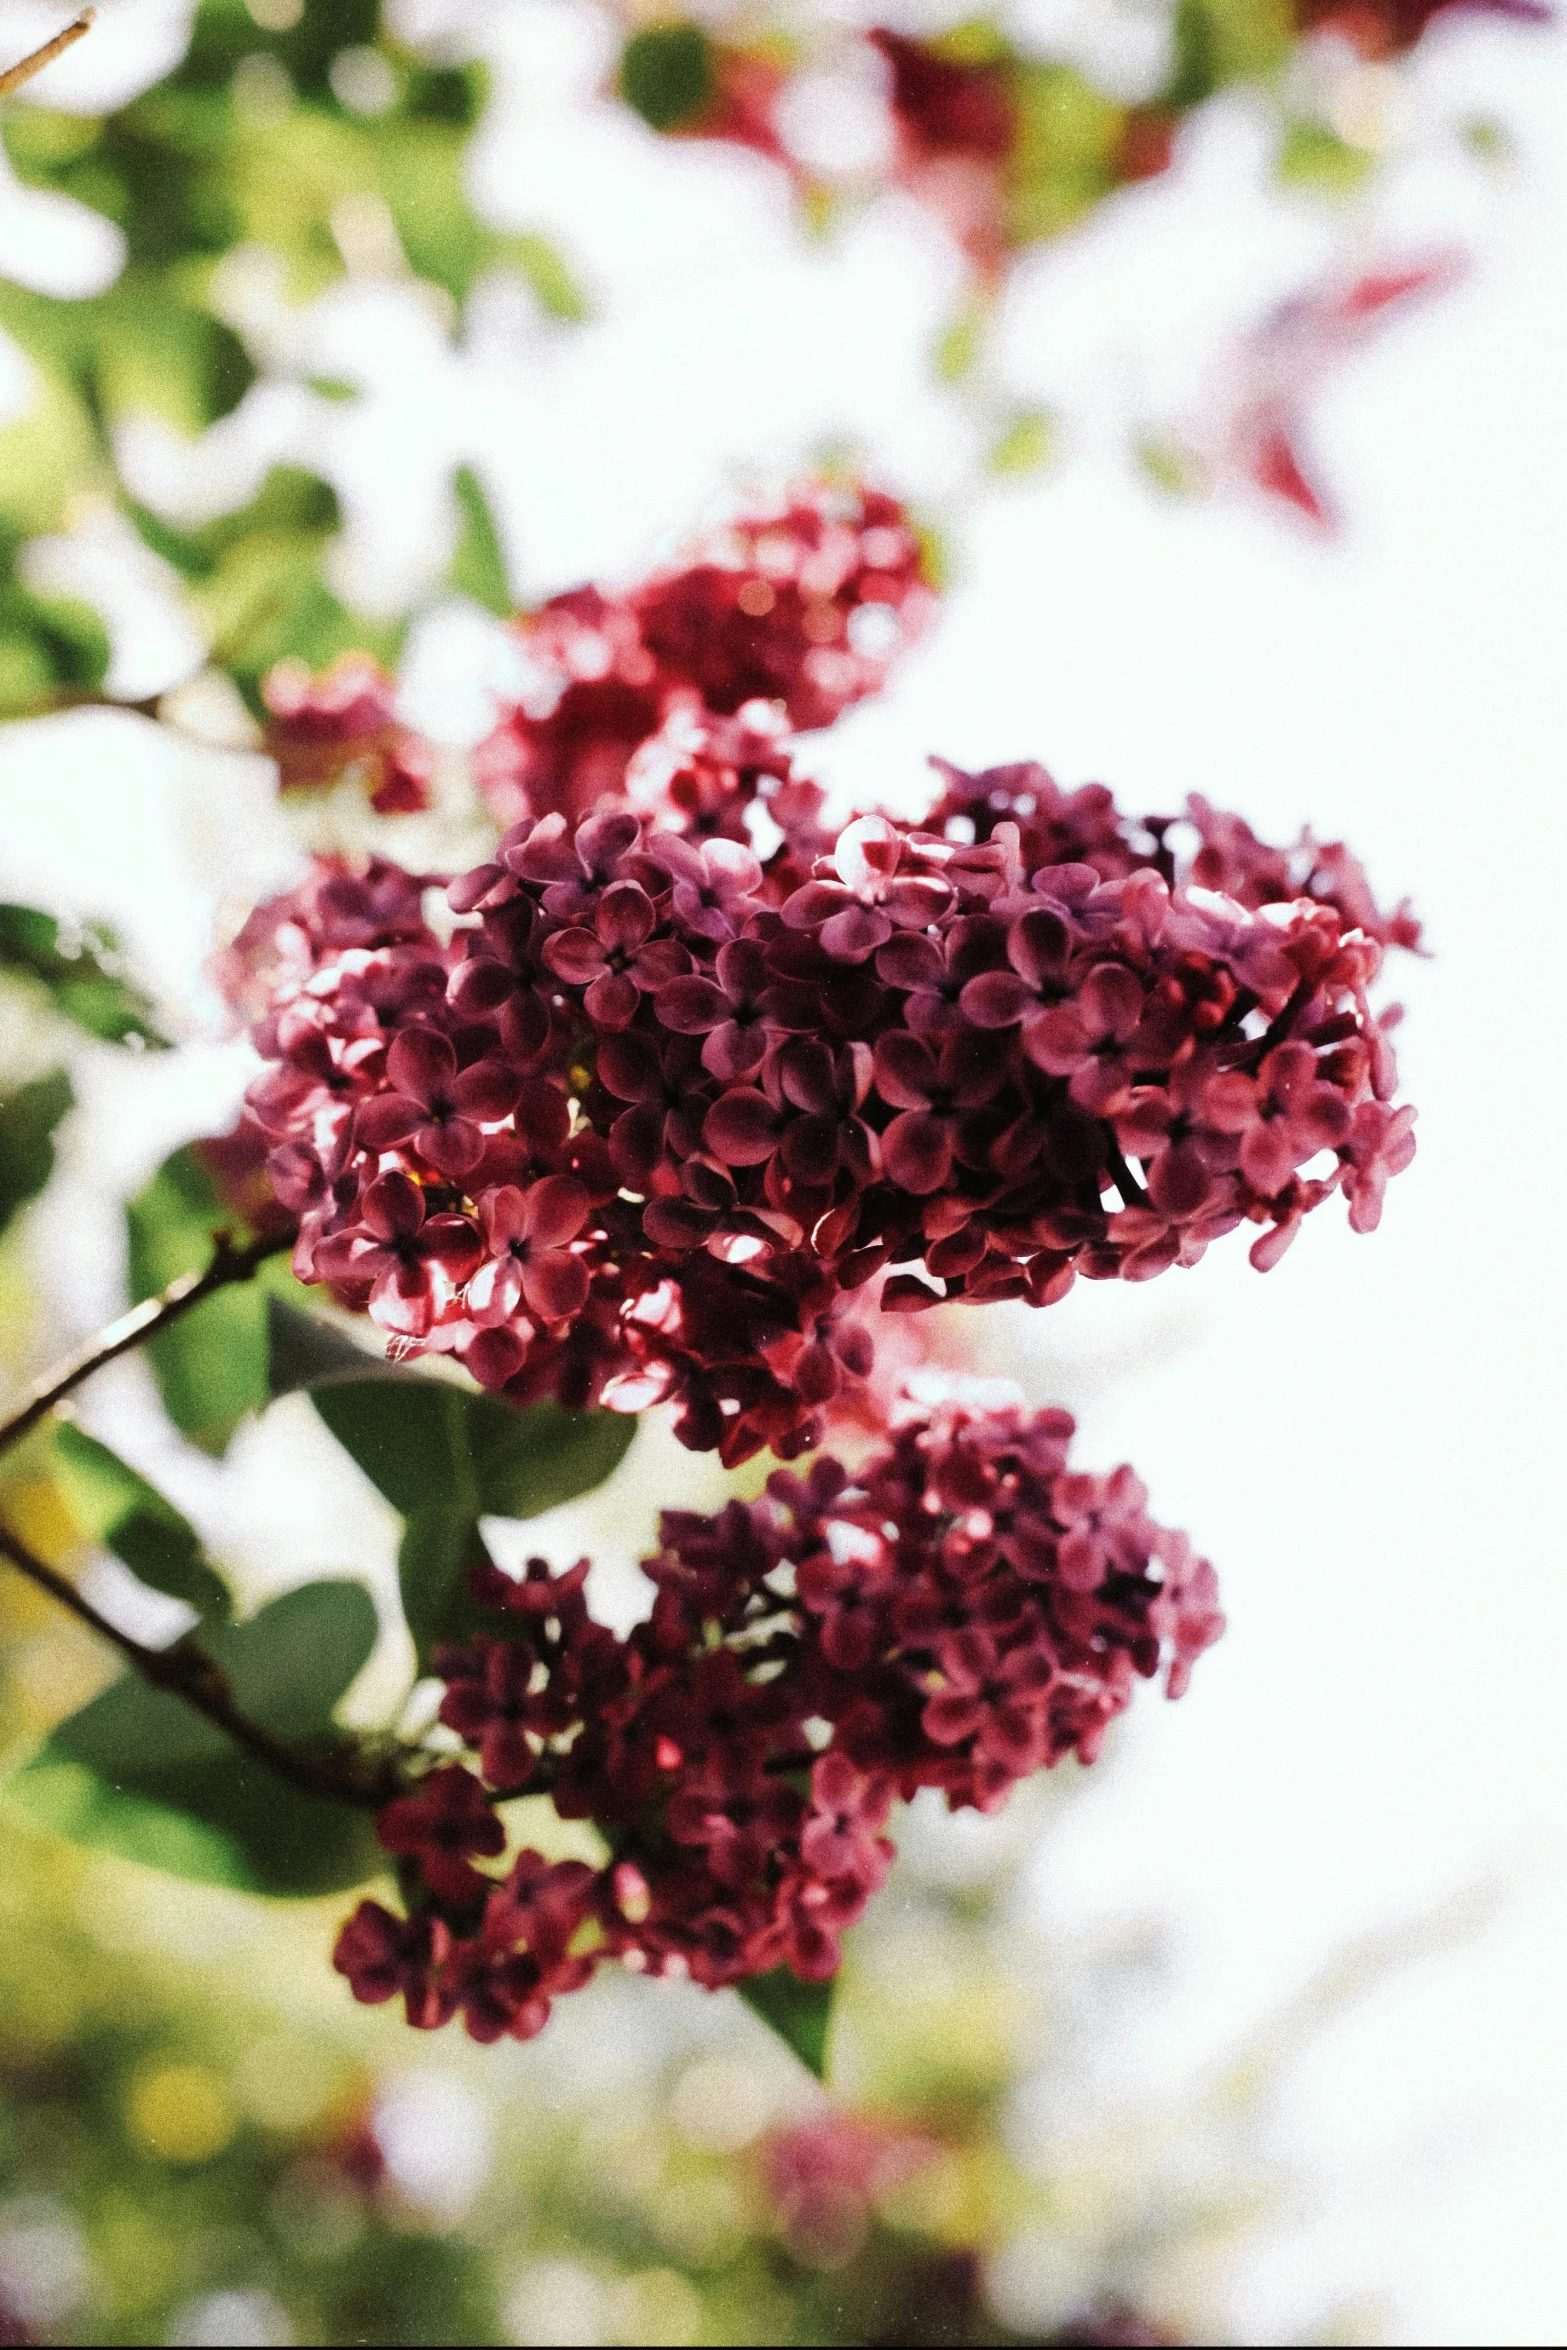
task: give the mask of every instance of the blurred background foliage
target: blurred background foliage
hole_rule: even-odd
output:
[[[18,181],[89,207],[116,231],[124,261],[106,291],[67,300],[15,283],[0,283],[0,325],[33,365],[34,403],[0,433],[0,714],[20,714],[102,689],[111,651],[101,618],[79,597],[50,592],[25,559],[28,544],[70,528],[88,502],[111,503],[181,589],[197,640],[252,700],[260,673],[287,654],[319,667],[352,645],[393,657],[402,629],[347,612],[327,581],[325,561],[340,521],[331,488],[298,468],[275,468],[253,500],[198,527],[177,528],[128,492],[118,476],[116,433],[127,418],[154,417],[189,439],[231,414],[271,357],[240,329],[258,271],[283,302],[302,305],[355,266],[407,277],[450,334],[480,273],[512,270],[553,318],[580,317],[585,301],[564,259],[543,237],[499,232],[478,218],[464,189],[464,157],[487,98],[487,73],[480,63],[430,64],[384,29],[378,0],[200,0],[185,60],[151,89],[110,115],[69,114],[19,98],[3,114],[5,151]],[[493,536],[469,476],[455,584],[493,596]],[[356,397],[353,383],[318,378],[309,387],[325,400]]]
[[[233,681],[255,713],[261,674],[288,655],[319,669],[351,646],[394,661],[410,614],[345,609],[334,490],[309,469],[282,464],[240,502],[177,516],[149,497],[128,451],[150,423],[190,444],[232,415],[256,384],[291,382],[325,404],[360,396],[352,375],[311,373],[283,323],[347,274],[402,283],[456,350],[475,288],[512,278],[547,321],[585,318],[590,298],[571,255],[545,234],[492,225],[472,197],[474,144],[492,93],[461,8],[360,0],[198,0],[184,57],[165,77],[107,114],[59,110],[44,83],[6,103],[0,135],[19,187],[94,215],[103,283],[62,295],[22,264],[0,288],[0,327],[32,371],[31,395],[0,429],[0,715],[24,715],[101,694],[111,674],[112,637],[81,561],[61,561],[62,545],[137,552],[142,593],[161,592],[182,616],[185,675],[207,663]],[[964,252],[970,280],[931,356],[936,375],[981,421],[980,478],[1031,476],[1052,461],[1061,442],[1048,409],[991,381],[991,331],[1009,265],[1167,172],[1187,120],[1229,95],[1264,109],[1269,170],[1279,183],[1333,205],[1358,196],[1408,139],[1402,69],[1440,8],[1413,0],[1182,0],[1172,8],[1114,5],[1032,54],[1010,13],[917,12],[918,39],[806,7],[608,12],[604,92],[659,135],[739,144],[783,170],[807,228],[823,229],[890,187],[902,188]],[[455,468],[452,559],[439,582],[501,612],[513,602],[478,476]],[[1151,480],[1190,487],[1204,468],[1176,465],[1157,434],[1139,459]],[[1505,152],[1505,133],[1480,120],[1444,128],[1493,165]],[[841,125],[872,114],[882,126],[860,153]],[[1466,0],[1528,19],[1536,0]],[[1368,217],[1345,213],[1346,240],[1367,242]]]
[[[1224,2279],[1237,2250],[1288,2212],[1294,2197],[1267,2144],[1274,2093],[1306,2034],[1385,1969],[1390,1953],[1370,1950],[1199,2083],[1170,2098],[1105,2057],[1123,2035],[1157,2025],[1164,1945],[1153,1918],[1053,1938],[1030,1892],[1030,1875],[1079,1779],[1069,1765],[989,1820],[921,1803],[903,1816],[896,1877],[855,1937],[834,2014],[829,2096],[735,1998],[612,1976],[563,2006],[539,2042],[479,2050],[451,2033],[421,2043],[393,2010],[354,2008],[325,1963],[341,1900],[270,1903],[61,1844],[0,1809],[0,2341],[111,2343],[1166,2343],[1222,2339]],[[70,1428],[30,1441],[0,1473],[0,1520],[107,1605],[146,1558],[146,1498],[93,1440]],[[59,946],[13,924],[31,953],[0,980],[7,1076],[56,1055],[57,1093],[155,1024],[102,934]],[[0,1577],[0,1771],[15,1767],[63,1717],[115,1682],[113,1661],[90,1634],[15,1576]],[[25,1200],[0,1250],[0,1351],[15,1383],[48,1351],[48,1318],[28,1273]],[[212,1568],[198,1552],[171,1583],[166,1549],[151,1580],[203,1607]],[[1368,2339],[1375,2311],[1326,2312],[1323,2340]],[[528,1839],[565,1855],[573,1834],[540,1801]],[[631,1543],[644,1494],[622,1497]]]
[[[995,1821],[908,1819],[898,1876],[855,1940],[834,2031],[831,2102],[735,1999],[604,1980],[527,2049],[412,2042],[399,2016],[353,2009],[324,1962],[340,1903],[272,1906],[76,1851],[0,1817],[0,2340],[111,2342],[1151,2342],[1219,2339],[1225,2263],[1291,2201],[1267,2151],[1269,2097],[1301,2034],[1399,1953],[1371,1951],[1178,2106],[1123,2071],[1106,2087],[1094,2068],[1125,2024],[1158,2012],[1161,1940],[1153,1925],[1055,1943],[1031,1910],[1029,1864],[1076,1783],[1068,1770]],[[331,559],[342,521],[333,489],[312,471],[278,465],[241,505],[171,518],[126,486],[125,428],[148,415],[190,440],[223,421],[262,377],[290,375],[288,342],[257,329],[259,297],[303,304],[350,270],[395,277],[455,344],[478,280],[510,272],[563,325],[588,308],[570,258],[544,237],[492,228],[469,201],[464,162],[488,97],[484,67],[426,54],[388,29],[372,0],[200,0],[185,58],[157,85],[105,116],[10,103],[0,128],[15,178],[110,222],[122,260],[102,290],[70,297],[0,282],[0,325],[30,369],[30,397],[0,429],[0,715],[26,715],[106,693],[111,631],[54,556],[93,533],[136,548],[189,624],[187,667],[222,670],[256,711],[260,677],[289,654],[317,670],[350,645],[395,659],[409,615],[366,617],[344,603]],[[161,1048],[163,1020],[121,965],[111,933],[0,904],[0,1368],[20,1382],[53,1350],[25,1251],[25,1213],[50,1182],[56,1135],[96,1054]],[[1022,127],[1008,182],[1010,243],[1054,234],[1124,184],[1128,115],[1072,67],[1022,64],[993,27],[952,31],[951,60],[1009,76]],[[10,1576],[0,1578],[2,1762],[14,1764],[112,1675],[91,1639]],[[687,23],[628,24],[615,86],[657,132],[734,137],[713,112],[734,50],[789,72],[788,43]],[[1165,113],[1241,80],[1278,87],[1296,27],[1269,0],[1183,0]],[[103,1579],[118,1546],[58,1457],[9,1463],[0,1512],[46,1558]],[[453,472],[453,548],[441,582],[494,612],[512,602],[482,483],[467,467]],[[1368,149],[1287,108],[1276,160],[1281,175],[1343,193],[1364,178]],[[999,471],[1032,473],[1050,454],[1049,419],[1025,411],[995,445]],[[949,377],[971,371],[978,331],[965,313],[943,349]],[[1375,2311],[1324,2312],[1322,2339],[1361,2339]],[[302,389],[327,404],[358,397],[347,378],[301,375]]]

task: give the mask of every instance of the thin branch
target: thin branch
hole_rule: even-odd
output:
[[[262,1263],[293,1246],[293,1228],[237,1247],[225,1231],[215,1234],[213,1259],[203,1272],[180,1276],[156,1298],[148,1299],[115,1321],[32,1387],[23,1403],[0,1423],[0,1455],[20,1441],[70,1393],[102,1366],[148,1341],[221,1288],[251,1279]]]
[[[44,694],[27,704],[9,709],[2,715],[4,724],[23,723],[83,708],[98,708],[139,715],[159,722],[163,693],[129,700],[90,688],[62,687]]]
[[[0,98],[9,95],[32,79],[57,57],[86,35],[94,22],[96,9],[88,6],[59,33],[13,66],[0,73]]]
[[[1261,1037],[1255,1039],[1233,1065],[1239,1067],[1258,1066],[1284,1037],[1315,990],[1315,982],[1304,975],[1298,981],[1290,996]]]
[[[1147,1192],[1137,1180],[1112,1134],[1108,1143],[1108,1163],[1110,1175],[1120,1193],[1124,1207],[1147,1207],[1149,1203]],[[0,1431],[0,1444],[3,1444],[3,1431]]]
[[[113,1646],[149,1684],[185,1702],[286,1782],[310,1795],[367,1809],[379,1809],[402,1781],[391,1759],[374,1757],[348,1741],[336,1752],[313,1757],[297,1752],[238,1708],[223,1668],[189,1636],[162,1650],[145,1646],[101,1615],[67,1577],[38,1557],[7,1528],[0,1525],[0,1556]]]

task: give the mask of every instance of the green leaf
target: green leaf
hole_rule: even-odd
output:
[[[448,575],[450,584],[498,616],[507,617],[516,607],[510,590],[501,542],[480,480],[471,467],[462,466],[455,475],[454,485],[463,519],[460,539]]]
[[[989,304],[982,302],[971,302],[954,317],[939,337],[934,354],[935,371],[942,383],[959,384],[973,376],[983,355],[990,316]]]
[[[271,1293],[266,1298],[269,1399],[329,1384],[377,1378],[397,1379],[408,1376],[324,1320],[296,1309]]]
[[[1174,21],[1174,62],[1171,76],[1157,102],[1179,112],[1202,103],[1217,90],[1239,80],[1266,78],[1282,64],[1295,38],[1295,18],[1288,0],[1178,0]]]
[[[1009,242],[1023,244],[1058,234],[1082,217],[1114,189],[1125,113],[1070,66],[1030,60],[1016,64],[1009,79],[1016,112],[1016,130],[1006,173],[1006,219]]]
[[[74,931],[40,909],[0,902],[0,970],[34,979],[47,989],[55,1008],[84,1032],[103,1041],[122,1042],[134,1037],[147,1046],[165,1047],[168,1041],[151,1021],[151,1000],[119,969],[117,940],[106,926],[95,924]]]
[[[1015,477],[1040,471],[1049,463],[1055,447],[1055,421],[1048,411],[1036,408],[1020,409],[992,445],[987,459],[989,471],[998,476]]]
[[[67,1072],[58,1068],[21,1087],[0,1102],[0,1233],[4,1232],[19,1209],[44,1190],[54,1167],[53,1134],[75,1099]]]
[[[490,1397],[418,1373],[349,1382],[334,1373],[311,1390],[314,1407],[328,1428],[406,1521],[398,1568],[404,1612],[423,1663],[441,1640],[464,1636],[482,1621],[467,1592],[467,1571],[486,1557],[477,1521],[485,1514],[524,1520],[569,1501],[603,1482],[623,1458],[636,1432],[635,1417],[603,1411],[569,1412],[547,1401],[520,1412]]]
[[[521,1411],[443,1379],[410,1373],[401,1379],[325,1385],[311,1399],[328,1428],[398,1511],[407,1518],[438,1510],[473,1518],[486,1514],[525,1520],[569,1501],[600,1484],[621,1461],[636,1431],[635,1417],[606,1411],[569,1412],[548,1401]]]
[[[714,96],[716,85],[711,43],[703,29],[692,22],[657,25],[634,35],[625,45],[620,62],[619,85],[623,98],[655,131],[672,132],[688,127],[701,117]]]
[[[170,1502],[107,1447],[71,1422],[61,1422],[53,1429],[53,1476],[63,1498],[85,1537],[117,1554],[145,1585],[191,1606],[202,1618],[226,1623],[233,1611],[227,1584],[209,1559],[194,1528]]]
[[[1366,149],[1346,143],[1325,125],[1298,119],[1288,125],[1276,166],[1278,179],[1285,185],[1308,187],[1328,196],[1350,196],[1358,190],[1375,167],[1375,156]]]
[[[24,542],[21,526],[0,510],[0,717],[32,715],[55,705],[73,691],[100,692],[110,662],[110,642],[100,614],[79,598],[38,592],[21,577],[18,565]],[[31,469],[25,457],[14,464],[0,431],[0,508],[16,508],[28,502],[10,495],[17,472]]]
[[[404,1611],[422,1661],[441,1640],[465,1636],[485,1620],[468,1596],[467,1571],[487,1557],[477,1523],[483,1515],[529,1518],[578,1497],[610,1476],[636,1435],[635,1418],[603,1411],[569,1412],[547,1401],[522,1412],[453,1382],[372,1358],[334,1327],[273,1297],[266,1302],[271,1395],[307,1390],[324,1424],[406,1522],[398,1562]]]
[[[785,1966],[739,1984],[739,1996],[767,2023],[818,2079],[825,2080],[827,2049],[836,1981],[804,1982]]]
[[[408,1517],[398,1557],[399,1587],[404,1615],[421,1664],[426,1666],[435,1648],[445,1641],[464,1639],[483,1629],[495,1630],[495,1620],[474,1602],[467,1582],[471,1569],[491,1562],[476,1519],[437,1508]]]
[[[525,278],[546,315],[565,323],[578,323],[590,316],[590,302],[564,255],[549,238],[534,232],[521,232],[497,239],[495,253],[497,261],[512,263]]]
[[[179,1699],[128,1674],[54,1731],[36,1755],[6,1784],[6,1804],[37,1827],[191,1880],[272,1895],[312,1896],[345,1889],[379,1873],[386,1865],[366,1813],[294,1790]],[[209,1651],[227,1673],[238,1708],[301,1751],[326,1748],[333,1740],[332,1711],[371,1651],[376,1633],[375,1609],[362,1585],[336,1581],[314,1583],[274,1601],[250,1622],[211,1634]]]
[[[270,1401],[267,1293],[301,1301],[309,1294],[288,1274],[284,1260],[265,1262],[251,1281],[223,1288],[151,1340],[145,1348],[167,1413],[179,1430],[206,1451],[221,1456],[241,1421]],[[127,1207],[130,1288],[135,1302],[156,1294],[182,1274],[203,1269],[211,1259],[214,1233],[226,1229],[238,1234],[245,1220],[219,1191],[195,1144],[172,1153]]]

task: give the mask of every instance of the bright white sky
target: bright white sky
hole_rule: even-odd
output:
[[[1370,1240],[1326,1210],[1266,1280],[1222,1243],[1200,1270],[1137,1289],[1081,1286],[1047,1318],[993,1314],[975,1336],[1038,1397],[1071,1405],[1093,1464],[1135,1458],[1161,1515],[1189,1526],[1219,1564],[1232,1630],[1176,1713],[1144,1700],[1113,1768],[1077,1800],[1036,1872],[1031,1896],[1064,1923],[1155,1911],[1175,1922],[1178,1975],[1143,2036],[1101,2051],[1107,2082],[1134,2070],[1170,2091],[1357,1934],[1495,1902],[1463,1938],[1406,1969],[1329,2034],[1298,2071],[1280,2146],[1310,2184],[1309,2215],[1236,2277],[1236,2339],[1297,2341],[1334,2301],[1382,2296],[1398,2342],[1559,2342],[1566,2316],[1567,2045],[1558,1986],[1567,1931],[1567,1575],[1561,1528],[1563,1262],[1558,1213],[1532,1191],[1567,1148],[1560,1020],[1567,507],[1567,38],[1474,27],[1438,36],[1418,78],[1429,111],[1499,111],[1520,142],[1513,173],[1488,194],[1430,138],[1395,181],[1380,218],[1418,246],[1461,230],[1479,250],[1472,280],[1348,366],[1317,417],[1318,447],[1349,524],[1329,546],[1265,508],[1168,506],[1137,485],[1116,452],[1127,427],[1195,398],[1204,354],[1330,249],[1316,215],[1255,194],[1246,110],[1209,125],[1174,182],[1031,267],[1008,324],[1002,363],[1018,395],[1060,399],[1074,422],[1069,463],[971,516],[946,617],[888,695],[823,742],[820,770],[856,799],[909,800],[927,749],[973,764],[1037,754],[1065,781],[1106,779],[1134,806],[1170,806],[1194,787],[1281,837],[1302,821],[1357,845],[1384,893],[1414,895],[1435,959],[1403,971],[1405,1087],[1421,1107],[1420,1156]],[[525,594],[638,564],[731,494],[829,439],[856,441],[882,476],[940,508],[972,459],[965,423],[923,368],[958,284],[951,258],[900,205],[886,205],[827,250],[800,248],[777,180],[747,157],[656,145],[623,116],[585,103],[579,11],[515,0],[484,17],[504,88],[476,166],[481,195],[519,225],[550,225],[580,260],[602,315],[582,332],[547,330],[500,295],[478,306],[461,366],[414,312],[367,286],[336,295],[310,326],[312,364],[371,386],[357,409],[269,395],[222,431],[236,479],[270,453],[311,452],[350,497],[361,593],[415,579],[448,528],[442,468],[464,453],[485,464]],[[85,719],[12,732],[0,743],[7,891],[118,919],[171,992],[190,992],[214,915],[287,867],[264,771],[174,750],[132,721]],[[65,1183],[35,1221],[61,1314],[86,1325],[114,1303],[117,1200],[163,1150],[224,1110],[242,1079],[235,1050],[197,1044],[170,1066],[97,1071]],[[192,1506],[262,1554],[275,1502],[231,1493],[190,1461],[168,1471]],[[339,1564],[357,1497],[347,1488],[280,1539],[285,1562]],[[15,199],[0,209],[0,261],[43,249]],[[457,622],[425,648],[426,681],[472,647]],[[184,469],[150,440],[138,460],[174,496]]]

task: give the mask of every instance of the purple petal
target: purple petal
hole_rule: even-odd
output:
[[[1059,979],[1070,952],[1070,932],[1059,914],[1044,908],[1035,908],[1019,917],[1007,934],[1007,954],[1014,969],[1035,988],[1048,978]]]
[[[589,1290],[589,1273],[582,1260],[564,1250],[551,1250],[540,1258],[527,1262],[522,1269],[522,1285],[529,1306],[542,1320],[553,1321],[578,1312],[585,1301]]]
[[[655,918],[654,908],[646,893],[635,882],[618,882],[604,892],[595,910],[594,923],[597,934],[605,948],[625,951],[641,946],[651,933]]]
[[[604,952],[596,933],[580,927],[572,927],[557,933],[544,942],[542,958],[548,968],[569,985],[586,987],[607,967]]]
[[[1162,1151],[1148,1173],[1147,1186],[1150,1201],[1163,1214],[1174,1218],[1194,1215],[1207,1200],[1212,1187],[1212,1177],[1197,1151],[1187,1143]]]
[[[636,982],[625,973],[605,973],[593,981],[584,994],[584,1009],[595,1025],[604,1030],[615,1031],[627,1027],[634,1018],[641,999]]]
[[[937,1077],[937,1060],[926,1041],[905,1030],[893,1030],[878,1039],[873,1052],[876,1088],[889,1107],[911,1111],[928,1108]]]
[[[707,1034],[729,1018],[729,999],[723,988],[700,975],[676,979],[657,991],[656,1012],[661,1025],[679,1034]]]
[[[658,1102],[662,1097],[664,1088],[663,1070],[657,1049],[650,1039],[640,1035],[613,1034],[600,1041],[596,1057],[596,1070],[601,1083],[619,1100],[637,1104]]]
[[[810,882],[803,885],[786,900],[782,909],[782,919],[789,929],[810,929],[842,910],[849,901],[848,894],[839,884]]]
[[[726,1093],[707,1111],[702,1134],[708,1148],[729,1166],[759,1165],[771,1158],[776,1147],[779,1128],[778,1115],[763,1094],[753,1089],[737,1088]]]
[[[865,960],[891,936],[892,925],[887,916],[874,909],[852,904],[823,923],[819,934],[822,948],[837,961],[857,963]]]
[[[557,1250],[577,1235],[589,1214],[590,1202],[587,1190],[576,1178],[568,1175],[551,1175],[533,1185],[523,1197],[522,1210],[526,1235],[543,1249]]]
[[[761,1022],[743,1025],[735,1021],[727,1021],[708,1036],[701,1053],[702,1066],[722,1084],[732,1085],[751,1075],[761,1066],[767,1052],[767,1033]]]
[[[407,1139],[424,1117],[424,1106],[420,1103],[402,1094],[388,1094],[360,1104],[355,1116],[354,1134],[357,1147],[372,1152],[379,1152]]]
[[[458,1109],[466,1116],[485,1124],[496,1123],[508,1116],[515,1106],[522,1090],[521,1075],[506,1062],[495,1058],[485,1058],[459,1074],[452,1089],[452,1097]]]
[[[1088,973],[1078,993],[1082,1019],[1091,1033],[1123,1040],[1131,1035],[1141,1018],[1146,994],[1139,979],[1121,964],[1100,964]]]
[[[992,971],[980,975],[966,983],[959,1000],[963,1015],[978,1028],[998,1030],[1014,1025],[1035,1007],[1036,1000],[1032,990],[1012,972]]]
[[[876,957],[876,973],[886,984],[906,991],[938,987],[944,976],[944,965],[940,950],[932,939],[916,934],[896,935],[883,945]]]
[[[926,1196],[939,1190],[949,1175],[952,1161],[951,1142],[946,1122],[923,1111],[911,1110],[894,1119],[881,1138],[884,1166],[892,1181],[916,1196]]]
[[[423,1195],[418,1186],[404,1173],[394,1172],[379,1177],[367,1187],[362,1199],[360,1212],[365,1225],[379,1240],[388,1242],[413,1235],[421,1228],[424,1216]]]
[[[456,1075],[456,1055],[449,1040],[428,1028],[403,1028],[392,1041],[387,1060],[388,1075],[394,1090],[428,1106],[437,1093],[449,1089]]]
[[[420,1125],[413,1139],[420,1156],[440,1172],[455,1179],[466,1175],[477,1165],[484,1153],[485,1139],[477,1125],[458,1117]]]
[[[1088,1050],[1088,1038],[1077,1010],[1072,1005],[1060,1005],[1043,1010],[1025,1024],[1022,1036],[1023,1050],[1037,1066],[1051,1074],[1070,1076],[1080,1065]]]

